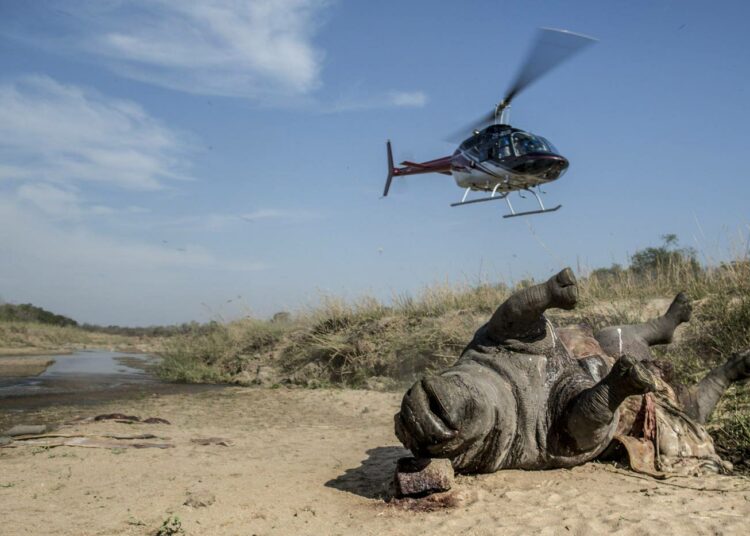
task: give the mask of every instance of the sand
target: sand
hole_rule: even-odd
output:
[[[54,359],[39,357],[6,357],[0,356],[0,379],[4,378],[19,377],[26,377],[37,376],[43,373],[48,367],[54,363]]]
[[[619,534],[624,535],[747,534],[750,511],[750,480],[740,477],[691,477],[659,482],[603,464],[589,464],[575,469],[533,472],[506,471],[488,475],[458,477],[455,489],[437,500],[385,502],[396,459],[406,454],[392,434],[392,416],[397,410],[401,394],[349,390],[255,389],[229,388],[190,395],[163,395],[84,408],[60,408],[35,417],[26,415],[27,422],[50,421],[113,411],[170,420],[171,424],[123,424],[110,421],[66,426],[58,432],[93,435],[152,433],[175,446],[168,449],[106,449],[71,447],[46,448],[29,446],[0,449],[0,532],[5,536],[29,534],[120,535],[152,535],[166,518],[177,515],[186,535],[408,535]],[[191,439],[222,438],[229,446],[196,444]],[[208,506],[187,506],[189,496],[195,505],[205,498]]]

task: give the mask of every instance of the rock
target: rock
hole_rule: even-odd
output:
[[[194,508],[208,507],[214,503],[216,499],[214,494],[206,490],[195,490],[191,491],[188,491],[186,500],[184,505]]]
[[[449,459],[437,459],[406,457],[398,460],[394,482],[397,496],[423,496],[428,494],[450,490],[454,482],[454,471]]]
[[[17,425],[4,432],[4,435],[10,436],[35,435],[44,434],[47,430],[47,425]]]

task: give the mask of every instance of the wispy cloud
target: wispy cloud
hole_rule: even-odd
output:
[[[61,187],[62,186],[41,182],[23,183],[16,191],[16,197],[21,202],[32,206],[46,215],[55,219],[74,220],[89,216],[110,216],[118,214],[142,214],[150,211],[142,207],[128,206],[119,208],[98,204],[86,204],[82,199],[77,189]]]
[[[288,209],[264,208],[245,213],[212,213],[180,217],[158,222],[150,222],[149,225],[157,227],[178,227],[183,229],[196,229],[216,231],[223,230],[249,223],[262,222],[271,222],[287,224],[294,224],[305,223],[325,218],[322,213],[301,209]]]
[[[47,183],[63,183],[69,187],[75,184],[90,182],[104,183],[128,190],[159,190],[166,181],[185,178],[187,144],[181,135],[160,123],[133,102],[108,98],[90,90],[60,83],[46,76],[32,76],[0,84],[0,155],[4,163],[0,166],[0,180],[43,181]],[[71,195],[60,190],[54,191],[49,186],[36,188],[37,197],[45,187],[48,200],[58,204],[67,202],[64,198]]]
[[[59,0],[40,0],[35,3],[38,15],[4,24],[0,18],[0,31],[59,53],[74,55],[77,60],[84,58],[106,67],[123,77],[187,93],[245,98],[266,105],[301,107],[318,111],[351,111],[395,107],[420,107],[425,105],[426,97],[423,91],[385,90],[375,96],[361,95],[333,103],[318,91],[323,87],[325,51],[315,42],[335,0],[140,0],[120,1],[80,0],[73,4]],[[40,32],[37,17],[45,16],[46,32]]]
[[[211,301],[218,289],[240,288],[254,277],[254,273],[268,267],[264,262],[248,257],[220,255],[201,245],[188,243],[179,248],[130,238],[116,237],[78,225],[62,226],[50,221],[42,214],[26,210],[16,202],[0,193],[0,283],[5,299],[28,301],[71,315],[80,320],[93,322],[138,324],[161,323],[194,318],[200,313],[198,305],[201,300]],[[231,281],[243,282],[232,286]]]
[[[260,209],[240,215],[240,219],[251,222],[266,220],[276,220],[290,222],[300,222],[318,219],[322,216],[314,212],[303,210],[276,209],[272,208],[267,208],[265,209]]]
[[[424,107],[427,102],[427,96],[424,92],[420,91],[402,92],[404,91],[394,91],[389,94],[389,100],[394,106],[401,107],[417,107],[419,108]]]
[[[104,61],[106,65],[119,74],[153,84],[190,93],[207,94],[251,98],[305,95],[319,86],[324,53],[312,43],[320,27],[320,17],[331,2],[327,0],[204,0],[197,2],[178,0],[132,0],[128,2],[105,2],[89,0],[77,3],[75,7],[63,4],[59,7],[70,16],[64,21],[70,37],[65,41],[79,51]]]
[[[390,91],[382,94],[370,95],[357,95],[341,97],[330,106],[325,107],[325,111],[332,113],[355,111],[361,111],[386,108],[420,108],[425,106],[428,101],[428,96],[422,91],[417,90],[413,91]]]
[[[0,196],[0,226],[5,229],[15,228],[24,232],[0,233],[0,250],[26,256],[32,255],[52,268],[94,266],[108,271],[114,268],[131,269],[135,266],[146,271],[159,268],[186,267],[246,271],[262,270],[267,266],[261,262],[250,260],[219,258],[204,247],[197,245],[176,249],[110,237],[81,227],[72,230],[59,228],[23,211],[20,207]]]

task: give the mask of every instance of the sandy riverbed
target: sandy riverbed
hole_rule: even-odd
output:
[[[0,378],[28,377],[37,376],[43,373],[48,367],[54,363],[54,360],[46,357],[8,357],[0,356]]]
[[[152,535],[165,519],[176,514],[188,535],[288,535],[547,534],[747,534],[750,511],[750,480],[738,477],[680,478],[661,483],[631,474],[622,474],[609,465],[590,464],[576,469],[535,472],[509,471],[475,477],[459,477],[448,507],[420,512],[432,503],[385,503],[396,458],[406,454],[392,434],[392,416],[398,408],[400,394],[345,390],[273,390],[232,388],[189,395],[163,395],[87,408],[63,407],[27,416],[27,421],[62,421],[77,415],[116,412],[168,419],[172,424],[122,424],[111,421],[65,426],[59,432],[88,435],[153,433],[175,446],[169,449],[107,449],[72,447],[43,448],[30,446],[0,449],[0,516],[3,534]],[[196,508],[184,505],[189,492],[216,497],[212,505]],[[211,437],[225,438],[230,446],[196,444],[190,440]]]

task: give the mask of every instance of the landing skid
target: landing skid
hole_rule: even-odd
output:
[[[524,216],[529,215],[546,213],[551,212],[555,212],[563,206],[558,204],[556,207],[547,209],[542,209],[515,213],[503,215],[503,218],[510,218],[520,216]]]
[[[511,192],[507,192],[497,195],[498,186],[496,186],[489,197],[485,197],[476,199],[466,200],[471,188],[467,188],[461,202],[453,203],[449,206],[453,207],[489,201],[500,200],[505,199],[511,213],[502,216],[505,218],[510,218],[514,217],[554,212],[560,209],[563,205],[558,205],[553,208],[545,208],[538,194],[534,190],[528,189],[524,190],[530,192],[536,199],[539,204],[540,209],[530,211],[518,212],[515,211],[508,197]]]

